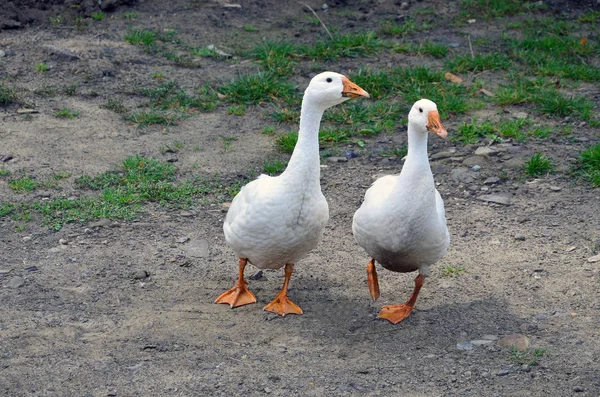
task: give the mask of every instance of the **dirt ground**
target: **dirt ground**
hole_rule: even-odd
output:
[[[447,256],[432,269],[411,318],[396,326],[376,318],[382,305],[403,302],[412,290],[414,274],[379,273],[382,296],[375,304],[369,298],[364,267],[369,259],[352,237],[351,220],[374,176],[399,172],[403,161],[378,155],[406,142],[405,131],[365,139],[359,156],[346,162],[324,162],[321,185],[330,207],[330,220],[320,245],[296,267],[289,296],[304,309],[304,315],[281,318],[262,310],[282,286],[283,271],[246,270],[258,303],[231,310],[212,301],[233,284],[238,262],[225,243],[222,228],[225,214],[218,203],[200,204],[188,212],[152,205],[135,221],[111,221],[102,226],[72,223],[55,232],[35,221],[22,230],[11,217],[0,218],[0,396],[216,396],[220,395],[337,396],[533,396],[600,395],[600,268],[589,261],[600,241],[600,190],[571,179],[566,171],[531,180],[519,176],[521,164],[535,152],[552,153],[559,170],[568,171],[579,151],[600,140],[600,129],[574,122],[574,138],[496,144],[496,156],[474,156],[477,147],[430,137],[430,154],[447,152],[431,162],[445,204],[452,241]],[[320,25],[307,22],[308,10],[296,2],[242,1],[239,9],[223,1],[115,2],[103,22],[88,21],[85,29],[75,29],[70,22],[54,27],[47,17],[86,15],[87,10],[75,11],[59,4],[19,23],[21,28],[0,30],[0,77],[22,90],[21,104],[0,107],[0,154],[13,156],[3,167],[44,178],[65,170],[71,174],[60,192],[49,190],[17,195],[0,178],[0,202],[82,194],[72,182],[78,176],[116,169],[126,156],[141,153],[164,160],[173,155],[160,150],[176,141],[199,149],[178,151],[176,167],[188,174],[248,175],[251,169],[261,169],[264,159],[286,159],[260,130],[270,123],[256,106],[242,116],[228,115],[225,107],[178,122],[178,126],[138,128],[100,105],[119,95],[130,108],[142,102],[138,88],[152,85],[152,73],[161,73],[189,88],[232,78],[254,67],[252,61],[229,62],[205,57],[197,68],[179,67],[165,59],[154,57],[122,40],[131,25],[175,30],[189,42],[236,53],[267,37],[309,42],[324,33]],[[319,2],[310,3],[326,23],[351,31],[375,29],[379,22],[433,6],[442,19],[457,13],[456,2],[414,1],[406,11],[398,2],[335,0],[323,11]],[[483,22],[466,25],[443,24],[424,34],[430,38],[459,43],[460,51],[468,51],[467,36],[502,33],[502,22]],[[325,65],[346,75],[364,65],[417,64],[420,57],[387,53],[366,59],[346,59]],[[530,339],[532,352],[544,352],[535,364],[496,344],[495,339],[518,333]],[[485,192],[509,196],[510,206],[480,201],[484,179],[504,173],[509,176]],[[50,86],[62,87],[78,83],[77,95],[36,96],[32,92]],[[452,172],[469,163],[482,167],[468,182],[455,180]],[[292,79],[302,91],[314,72],[308,67]],[[576,16],[588,3],[551,4]],[[597,113],[600,97],[598,86],[584,85],[581,89],[594,101]],[[80,113],[76,119],[57,119],[54,114],[65,106]],[[450,134],[466,116],[443,120]],[[464,267],[459,277],[444,276],[443,267]],[[23,106],[39,111],[26,118],[16,113]],[[34,69],[42,61],[52,66],[44,75]],[[237,137],[226,151],[221,137]],[[138,13],[134,23],[121,17],[126,12]],[[252,24],[258,32],[244,32],[244,26]],[[55,48],[77,55],[72,60]],[[486,113],[475,109],[468,116]],[[507,113],[523,110],[509,107]]]

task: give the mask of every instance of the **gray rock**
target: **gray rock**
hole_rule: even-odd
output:
[[[545,320],[550,316],[546,313],[539,313],[535,315],[535,319],[539,321],[544,320]]]
[[[552,191],[553,191],[557,192],[562,190],[562,188],[558,186],[551,186],[548,188]]]
[[[471,169],[473,170],[471,171],[478,172],[482,169],[481,168],[480,166],[476,164],[477,165],[473,165]]]
[[[483,183],[486,185],[491,185],[495,184],[500,183],[500,178],[496,177],[488,177]]]
[[[481,346],[492,345],[494,342],[494,340],[480,339],[478,340],[471,340],[470,343],[475,346]]]
[[[4,51],[0,50],[0,57],[4,57],[6,54]]]
[[[491,194],[489,195],[483,195],[478,197],[477,199],[488,202],[500,204],[505,205],[511,205],[511,201],[510,197],[498,194]]]
[[[72,52],[62,48],[53,45],[47,44],[49,45],[44,45],[45,48],[49,50],[50,54],[55,56],[55,58],[60,60],[67,61],[76,61],[80,59],[81,58]]]
[[[182,210],[179,215],[183,217],[193,217],[195,215],[194,213],[190,211]]]
[[[456,345],[457,350],[464,350],[466,351],[473,350],[474,347],[472,343],[468,341],[460,341],[462,342],[458,342]]]
[[[583,387],[579,386],[574,386],[573,389],[574,392],[583,392],[586,390]]]
[[[526,240],[526,236],[522,234],[519,234],[515,235],[515,240],[521,241],[525,241]]]
[[[7,284],[7,286],[14,289],[22,287],[25,283],[25,281],[22,277],[18,276],[14,276]]]
[[[100,219],[99,221],[93,222],[88,225],[90,228],[101,227],[110,226],[112,222],[111,220],[107,219]]]
[[[516,349],[520,351],[524,351],[528,349],[530,345],[530,339],[524,335],[520,334],[511,334],[505,336],[498,341],[498,346],[509,349]]]
[[[482,336],[481,339],[494,341],[498,340],[498,336],[497,335],[493,335],[487,334]]]
[[[468,168],[464,167],[454,168],[450,173],[450,176],[454,181],[462,183],[472,183],[474,180],[474,176],[469,172]]]
[[[133,278],[137,280],[140,279],[144,279],[148,277],[150,275],[144,270],[138,270],[140,271],[136,271],[133,275]]]
[[[410,7],[410,3],[405,1],[406,2],[401,2],[400,7],[401,10],[406,10]]]
[[[470,157],[466,157],[462,162],[463,165],[467,166],[480,165],[480,167],[482,163],[485,163],[484,158],[483,158],[480,156],[468,156]]]
[[[177,243],[178,243],[182,244],[185,243],[190,240],[190,238],[186,236],[178,238],[174,241]]]
[[[485,147],[478,147],[475,152],[475,155],[478,156],[488,156],[497,155],[497,151],[496,150],[491,148],[492,147],[483,146]]]
[[[327,160],[329,162],[346,162],[349,160],[345,157],[328,157]]]
[[[449,158],[456,156],[460,156],[461,154],[456,153],[456,152],[455,148],[454,150],[444,151],[433,154],[429,157],[433,160]]]
[[[507,371],[509,370],[504,369],[500,370],[497,374],[497,376],[505,376],[509,374],[511,372]]]

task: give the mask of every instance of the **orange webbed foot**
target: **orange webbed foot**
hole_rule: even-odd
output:
[[[256,302],[256,298],[252,292],[250,292],[246,286],[247,282],[245,281],[242,283],[238,283],[231,289],[225,292],[218,297],[214,302],[217,303],[229,304],[231,308],[237,307],[245,305],[254,303]]]
[[[299,315],[303,314],[302,309],[290,300],[287,295],[278,294],[277,297],[266,306],[265,305],[264,310],[275,313],[279,315],[284,316],[288,314],[295,314]]]
[[[414,308],[406,304],[401,304],[397,305],[392,305],[384,306],[381,310],[378,317],[389,321],[394,324],[397,324],[406,319],[411,313]]]

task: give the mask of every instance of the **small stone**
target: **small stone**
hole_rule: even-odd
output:
[[[32,237],[30,236],[25,236],[21,239],[24,241],[28,241],[32,240]]]
[[[574,392],[583,392],[586,390],[583,387],[579,386],[574,386],[573,389]]]
[[[138,279],[143,279],[147,278],[149,274],[144,270],[139,270],[141,271],[138,271],[133,274],[133,278],[137,280]]]
[[[178,238],[174,241],[177,243],[183,244],[184,243],[190,240],[190,238],[186,236]]]
[[[525,241],[526,240],[526,236],[522,234],[519,234],[515,235],[515,240],[521,241]]]
[[[575,141],[580,142],[588,142],[589,140],[589,138],[585,137],[578,137],[574,138]]]
[[[407,10],[410,6],[409,2],[401,2],[400,7],[401,10]]]
[[[507,371],[509,370],[504,369],[500,370],[497,374],[497,376],[505,376],[509,374],[511,372]]]
[[[4,57],[6,54],[4,51],[0,50],[0,57]]]
[[[478,165],[474,165],[471,167],[472,171],[477,172],[479,172],[481,169],[482,168]]]
[[[464,167],[454,168],[450,173],[450,177],[455,181],[461,183],[472,183],[474,180],[474,176],[469,172],[468,168]]]
[[[444,151],[432,154],[430,157],[433,160],[449,158],[457,155],[456,150],[457,149],[452,149],[448,151]]]
[[[488,177],[483,183],[486,185],[491,185],[500,183],[500,178],[496,177]]]
[[[488,195],[483,195],[478,197],[478,199],[483,201],[500,204],[505,205],[511,205],[511,201],[510,197],[505,196],[497,194],[492,194]]]
[[[14,289],[22,287],[25,283],[25,281],[22,277],[18,276],[14,276],[7,284],[7,286]]]
[[[594,256],[588,258],[587,261],[591,263],[598,262],[600,261],[600,254],[598,254]]]
[[[468,341],[460,341],[462,342],[458,342],[456,345],[457,350],[463,350],[467,351],[469,350],[473,350],[474,347],[472,343]]]
[[[253,275],[252,275],[248,278],[251,280],[257,281],[255,280],[261,280],[263,277],[263,272],[264,271],[260,270],[258,272]]]
[[[111,226],[112,221],[108,219],[100,219],[99,221],[93,222],[88,225],[90,228],[101,227]]]
[[[475,155],[480,156],[486,156],[497,155],[497,151],[493,149],[490,147],[485,146],[483,147],[478,147],[475,152]]]
[[[180,211],[179,215],[183,217],[193,217],[194,215],[194,213],[190,211],[182,210],[184,211]]]
[[[349,160],[345,157],[328,157],[328,161],[331,162],[346,162]]]
[[[329,7],[325,2],[321,7],[322,10],[328,10]]]
[[[566,250],[565,248],[565,252],[570,252],[574,251],[577,247],[575,246],[572,246],[568,247]]]
[[[546,313],[539,313],[535,315],[535,319],[539,321],[544,320],[545,320],[550,316]]]
[[[480,339],[478,340],[471,340],[470,343],[475,346],[479,346],[492,345],[494,342],[494,340]]]
[[[530,345],[530,339],[524,335],[520,334],[511,334],[505,336],[498,341],[498,346],[511,349],[515,348],[520,351],[524,351],[528,349]]]
[[[231,202],[223,202],[225,203],[221,203],[221,208],[222,212],[228,213],[230,206],[231,208]]]
[[[497,335],[493,335],[487,334],[489,335],[483,335],[481,338],[481,339],[494,341],[498,340],[498,336]]]
[[[551,186],[548,188],[552,191],[557,192],[562,190],[562,188],[558,186]]]
[[[63,245],[67,245],[68,241],[66,239],[62,238],[60,239],[59,240],[59,244]]]

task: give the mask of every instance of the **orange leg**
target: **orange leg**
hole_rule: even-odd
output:
[[[248,282],[244,280],[244,270],[248,260],[247,258],[239,258],[239,277],[234,287],[220,295],[215,301],[215,303],[220,303],[229,304],[231,308],[245,305],[255,303],[256,299],[253,293],[249,291],[246,286]]]
[[[375,302],[380,296],[378,278],[375,265],[375,260],[373,257],[367,265],[368,285],[370,294]]]
[[[301,315],[303,312],[301,308],[289,300],[287,293],[290,279],[292,275],[294,266],[293,264],[285,264],[285,277],[283,287],[274,300],[264,307],[264,310],[268,311],[284,316],[287,314],[296,314]]]
[[[413,291],[409,299],[405,304],[384,306],[379,314],[379,318],[383,318],[389,321],[394,324],[396,324],[402,321],[408,317],[412,311],[416,303],[417,297],[423,284],[425,277],[421,274],[415,278],[415,286]]]

